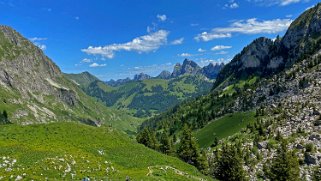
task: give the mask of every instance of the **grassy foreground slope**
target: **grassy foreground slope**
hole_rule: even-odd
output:
[[[202,175],[193,167],[175,158],[164,155],[136,143],[123,134],[111,128],[105,127],[98,128],[76,123],[61,122],[63,123],[57,123],[23,126],[13,124],[0,126],[0,178],[5,180],[26,179],[42,180],[46,178],[50,180],[56,179],[61,180],[79,180],[85,177],[89,177],[94,180],[99,179],[125,180],[128,175],[133,180],[199,180],[203,178],[208,179]]]
[[[226,115],[209,123],[203,128],[197,131],[195,135],[201,147],[209,147],[213,142],[216,136],[219,139],[225,138],[234,134],[238,132],[243,128],[244,128],[250,123],[254,122],[255,120],[254,115],[255,117],[255,111],[250,111],[248,112],[238,112],[231,114]]]

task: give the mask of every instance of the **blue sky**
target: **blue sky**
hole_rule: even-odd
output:
[[[8,25],[12,27],[43,49],[46,54],[66,73],[76,73],[88,71],[103,80],[131,77],[135,74],[142,72],[155,76],[163,70],[172,70],[175,63],[181,62],[186,58],[191,59],[203,66],[211,62],[227,62],[245,46],[256,38],[263,36],[273,38],[277,35],[283,35],[290,23],[304,11],[318,2],[314,0],[173,0],[110,0],[106,1],[100,0],[48,0],[44,1],[36,0],[0,0],[0,24]]]

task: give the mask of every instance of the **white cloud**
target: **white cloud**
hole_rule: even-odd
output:
[[[255,18],[250,19],[237,21],[233,23],[228,27],[218,28],[213,29],[213,31],[220,33],[227,33],[225,32],[234,33],[253,34],[266,33],[271,34],[280,32],[285,30],[289,27],[293,20],[289,19],[275,19],[271,20],[259,21]]]
[[[106,65],[107,64],[103,64],[93,63],[88,66],[94,68],[99,67],[105,67]]]
[[[43,41],[47,40],[47,38],[39,37],[32,37],[34,38],[29,38],[30,41],[39,48],[44,51],[45,49],[46,51],[46,47],[47,48],[45,44],[41,43],[41,41]]]
[[[211,48],[212,51],[216,51],[228,49],[232,48],[232,46],[218,45],[215,46]]]
[[[29,38],[29,40],[33,42],[38,41],[43,41],[47,40],[47,38],[39,37],[32,37],[34,38]]]
[[[191,23],[190,26],[195,27],[200,25],[197,23]]]
[[[40,49],[44,51],[44,49],[45,51],[47,47],[46,46],[46,45],[38,43],[36,43],[34,44],[40,48]]]
[[[222,33],[208,32],[210,33],[206,32],[204,32],[202,33],[197,35],[194,39],[197,41],[206,41],[204,42],[210,41],[214,39],[228,38],[232,37],[232,34],[230,33]]]
[[[226,8],[235,9],[239,7],[239,4],[233,0],[231,0],[223,6],[225,7],[223,8]]]
[[[194,38],[198,41],[208,41],[219,38],[227,38],[232,37],[232,33],[253,34],[267,33],[270,34],[278,33],[284,31],[289,27],[293,20],[289,19],[277,19],[260,21],[255,18],[251,18],[253,19],[241,20],[234,22],[227,27],[214,28],[209,32],[204,32],[200,34],[199,34]]]
[[[183,43],[184,39],[185,38],[181,38],[174,40],[170,43],[173,45],[179,45]]]
[[[200,48],[199,47],[198,52],[205,52],[207,50]]]
[[[167,44],[167,37],[169,33],[168,31],[164,30],[159,30],[159,31],[135,38],[131,41],[126,43],[118,44],[113,44],[104,46],[100,46],[96,47],[90,46],[86,49],[82,49],[82,51],[88,54],[95,55],[100,55],[107,58],[111,59],[115,56],[115,52],[122,51],[131,51],[141,53],[145,53],[157,50],[158,49],[163,45]]]
[[[91,59],[85,58],[80,62],[85,63],[91,63],[93,61]]]
[[[164,15],[160,15],[158,14],[157,16],[158,20],[163,22],[166,21],[167,17],[164,13]]]
[[[249,2],[253,2],[259,5],[264,6],[271,6],[276,5],[281,6],[285,6],[296,3],[303,2],[307,2],[310,0],[248,0]]]
[[[192,55],[193,54],[186,53],[182,53],[177,56],[184,57],[191,57]]]

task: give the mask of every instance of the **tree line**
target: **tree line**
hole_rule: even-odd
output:
[[[156,132],[147,127],[146,127],[138,134],[136,138],[139,143],[143,144],[148,147],[161,152],[167,155],[175,156],[188,163],[198,168],[202,173],[207,174],[209,169],[208,164],[207,158],[205,152],[200,149],[195,139],[192,134],[192,131],[188,125],[184,125],[183,130],[178,142],[176,135],[170,136],[168,130],[163,131],[159,136],[156,136]],[[177,145],[173,144],[179,142]]]

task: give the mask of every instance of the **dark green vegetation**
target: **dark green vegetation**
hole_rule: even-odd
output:
[[[233,145],[224,144],[219,152],[215,152],[216,155],[214,159],[210,161],[211,167],[211,175],[216,178],[220,180],[233,181],[242,181],[247,180],[245,175],[246,175],[244,170],[243,168],[242,161],[240,155],[242,154],[240,150],[241,149],[238,149]]]
[[[241,131],[241,129],[246,127],[249,123],[253,123],[255,120],[255,114],[254,110],[249,112],[240,112],[229,114],[211,122],[203,128],[197,131],[195,135],[200,146],[205,148],[210,146],[219,139],[225,138],[234,134]]]
[[[5,180],[14,179],[21,177],[27,180],[35,179],[40,180],[46,178],[50,180],[80,180],[85,177],[89,177],[94,180],[108,179],[117,180],[125,180],[127,176],[133,180],[197,180],[205,177],[200,174],[195,168],[183,162],[176,158],[164,155],[149,149],[131,140],[124,134],[110,127],[105,127],[97,128],[76,123],[53,123],[48,124],[25,126],[20,126],[12,124],[0,126],[0,162],[3,166],[0,169],[0,177]]]
[[[300,180],[300,175],[299,162],[294,152],[288,150],[286,140],[281,140],[281,144],[277,151],[277,155],[273,158],[272,163],[268,166],[266,168],[265,172],[269,179],[274,180],[286,181],[291,180]]]
[[[168,155],[176,156],[188,163],[198,168],[202,173],[207,174],[208,172],[208,164],[205,153],[201,152],[195,139],[193,136],[192,131],[187,125],[185,125],[182,132],[180,139],[180,143],[175,148],[172,142],[177,142],[169,136],[168,131],[164,130],[161,134],[157,136],[156,133],[148,128],[146,128],[138,134],[136,138],[138,143],[143,144],[148,147],[161,152]]]
[[[171,79],[161,79],[155,78],[143,80],[132,80],[115,87],[110,86],[87,73],[83,73],[79,74],[66,74],[67,77],[75,82],[89,95],[96,98],[104,103],[106,106],[131,112],[136,117],[146,117],[161,113],[183,101],[208,93],[212,86],[212,81],[208,80],[203,75],[191,75],[187,74]]]
[[[299,180],[300,171],[308,172],[316,163],[308,158],[313,158],[320,149],[316,149],[310,144],[297,148],[297,142],[304,140],[309,141],[314,140],[313,136],[307,136],[315,134],[316,128],[306,123],[318,119],[314,122],[314,126],[319,125],[320,106],[318,102],[320,98],[318,90],[320,86],[319,80],[320,60],[321,23],[320,19],[321,3],[308,10],[292,23],[284,37],[278,37],[275,41],[265,38],[259,38],[243,49],[241,53],[235,56],[220,72],[212,90],[209,94],[181,104],[158,116],[151,118],[142,124],[140,130],[147,128],[152,132],[160,133],[167,129],[172,140],[181,136],[186,123],[195,133],[203,147],[209,147],[208,156],[210,163],[210,174],[215,178],[222,180],[244,180],[253,179],[290,180]],[[229,119],[229,115],[234,115],[236,119]],[[305,125],[304,130],[296,124]],[[249,113],[243,118],[239,115]],[[309,118],[301,118],[302,114]],[[315,178],[319,172],[315,171]],[[255,114],[250,110],[256,110]],[[246,120],[242,125],[242,120]],[[194,150],[191,146],[190,151]]]
[[[3,124],[9,124],[10,122],[8,116],[8,114],[6,110],[5,110],[1,113],[0,111],[0,125]]]

